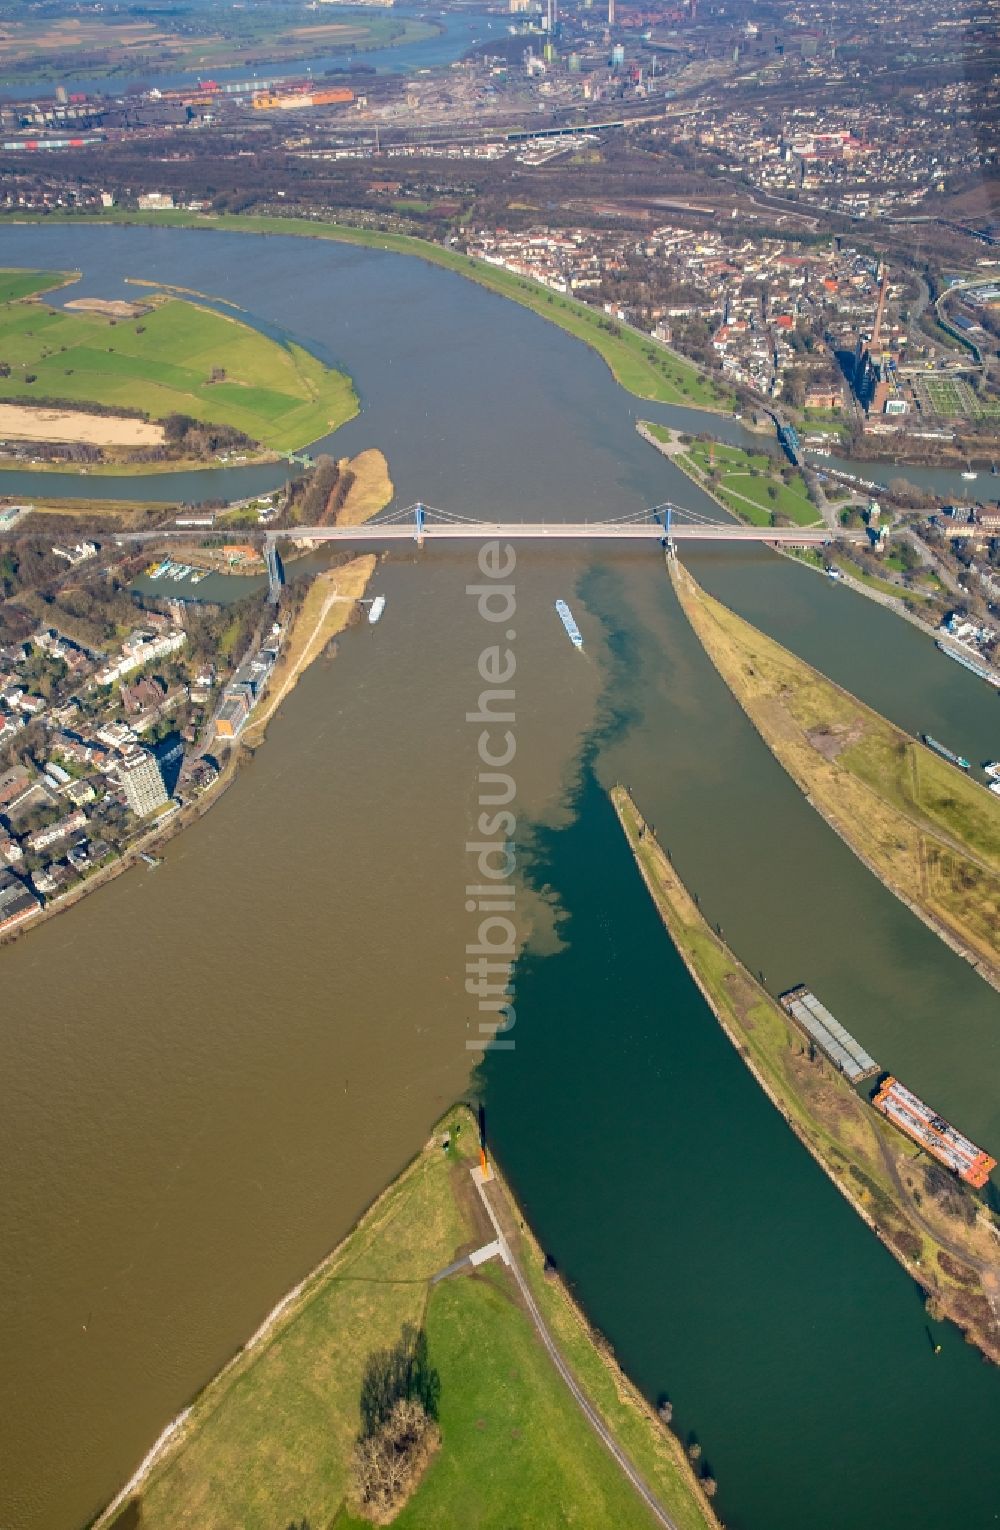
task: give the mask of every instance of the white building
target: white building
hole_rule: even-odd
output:
[[[125,643],[118,658],[97,672],[94,679],[98,685],[112,685],[124,676],[137,670],[149,663],[179,650],[187,641],[184,631],[174,630],[156,638],[148,632],[135,632]]]
[[[119,768],[118,774],[130,809],[138,817],[144,817],[169,800],[159,763],[153,755],[142,749],[135,749],[125,756]]]

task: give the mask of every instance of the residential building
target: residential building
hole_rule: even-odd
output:
[[[68,836],[77,830],[86,827],[87,817],[81,808],[76,810],[32,835],[28,840],[29,849],[34,853],[38,853]]]
[[[155,756],[142,749],[135,749],[126,754],[118,769],[119,776],[129,808],[138,817],[144,817],[169,801],[160,764]]]
[[[0,873],[0,931],[4,930],[27,917],[41,906],[41,901],[31,889],[23,882],[9,873]]]

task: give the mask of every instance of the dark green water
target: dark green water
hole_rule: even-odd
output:
[[[781,986],[802,975],[788,952],[788,913],[799,883],[808,885],[810,811],[790,812],[785,845],[760,843],[753,817],[753,801],[775,765],[741,717],[721,730],[689,705],[702,676],[704,656],[694,650],[660,594],[676,643],[651,650],[651,633],[634,616],[623,621],[622,592],[607,570],[594,572],[583,584],[587,602],[606,613],[614,633],[602,723],[588,742],[570,827],[540,831],[534,840],[532,878],[559,896],[563,950],[519,969],[517,1055],[488,1054],[483,1075],[489,1130],[527,1216],[625,1367],[649,1395],[674,1400],[674,1424],[685,1440],[696,1437],[719,1484],[719,1512],[733,1529],[986,1527],[1000,1514],[1000,1465],[995,1454],[998,1378],[948,1325],[928,1323],[918,1288],[868,1233],[755,1086],[690,980],[638,876],[604,788],[612,778],[631,784],[711,916],[736,902],[750,960],[763,947],[784,951]],[[725,753],[728,780],[750,783],[714,822],[701,813],[693,822],[680,778],[685,758]],[[849,947],[834,951],[819,987],[837,1009],[852,995]],[[835,896],[848,898],[859,884],[854,918],[880,920],[861,877],[832,883]],[[804,879],[788,871],[786,851],[805,862]],[[879,927],[907,924],[887,905]],[[915,939],[916,980],[926,971]],[[760,927],[775,927],[769,942],[755,939]],[[766,814],[766,838],[774,839],[776,823]]]
[[[1000,1419],[1000,1380],[947,1329],[935,1359],[916,1291],[791,1138],[694,994],[648,901],[600,788],[625,780],[709,915],[773,990],[807,981],[880,1060],[987,1147],[999,1144],[1000,1000],[878,884],[805,803],[736,707],[678,611],[656,549],[524,547],[517,564],[517,791],[534,886],[519,910],[526,938],[515,1051],[490,1058],[485,1085],[493,1141],[532,1218],[629,1369],[650,1393],[670,1392],[680,1427],[698,1431],[728,1521],[743,1530],[989,1526],[1000,1496],[993,1436]],[[474,738],[464,718],[480,687],[475,662],[488,638],[464,591],[476,568],[468,548],[396,552],[377,574],[387,616],[344,635],[336,662],[311,668],[282,709],[253,765],[202,822],[169,846],[161,869],[129,875],[0,953],[0,1355],[0,1523],[4,1530],[72,1530],[112,1495],[169,1420],[390,1179],[469,1078],[464,847],[475,813]],[[364,409],[338,437],[344,451],[384,447],[402,504],[419,498],[469,515],[580,520],[673,499],[704,510],[700,495],[634,433],[636,411],[594,354],[522,309],[421,262],[307,241],[166,230],[5,228],[0,258],[11,264],[85,267],[84,291],[114,297],[129,274],[222,294],[348,367]],[[976,760],[1000,755],[996,695],[935,652],[932,642],[874,605],[774,555],[716,551],[686,555],[709,589],[908,728],[927,729]],[[587,641],[582,657],[568,645],[551,608],[558,594],[570,599]]]

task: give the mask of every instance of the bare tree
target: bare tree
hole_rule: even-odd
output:
[[[355,1493],[364,1515],[377,1524],[388,1523],[417,1479],[439,1439],[439,1429],[416,1398],[399,1398],[375,1433],[363,1436],[356,1442],[354,1456],[354,1479]]]

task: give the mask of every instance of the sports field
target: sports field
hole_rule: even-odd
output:
[[[17,300],[60,279],[40,273],[0,272],[0,289],[16,299],[0,303],[0,360],[7,375],[0,376],[0,398],[40,404],[53,400],[145,412],[152,421],[182,413],[202,422],[235,427],[268,449],[286,451],[300,448],[338,427],[357,412],[357,401],[349,378],[326,367],[299,346],[281,344],[224,315],[180,299],[169,298],[141,317],[115,321],[93,313],[65,312],[42,303]]]

